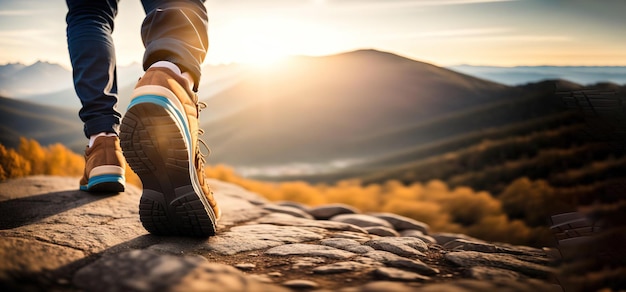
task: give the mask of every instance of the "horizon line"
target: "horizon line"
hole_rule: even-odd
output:
[[[373,51],[395,55],[400,57],[419,62],[425,63],[439,67],[445,68],[461,66],[482,67],[511,68],[530,67],[536,67],[581,68],[615,68],[626,67],[626,64],[610,65],[601,64],[589,65],[574,64],[564,65],[547,64],[535,65],[522,64],[512,65],[474,64],[470,62],[464,62],[447,65],[440,65],[435,62],[411,57],[397,52],[372,48],[361,48],[359,49],[355,49],[320,55],[307,55],[301,54],[289,55],[283,56],[282,60],[293,58],[298,58],[302,57],[307,58],[320,58],[329,57],[352,53],[364,51]],[[19,64],[27,66],[31,66],[37,63],[42,63],[55,64],[70,70],[72,69],[62,62],[53,61],[41,58],[29,63],[21,61],[8,61],[4,63],[0,63],[0,66],[3,66]],[[253,65],[253,63],[232,61],[226,62],[212,62],[205,60],[201,66],[217,66],[240,65]],[[117,67],[126,67],[136,64],[141,65],[141,60],[136,60],[129,63],[122,64],[118,63]]]

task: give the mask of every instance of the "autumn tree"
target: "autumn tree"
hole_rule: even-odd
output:
[[[28,139],[24,137],[20,137],[20,143],[18,147],[17,152],[25,159],[30,162],[31,168],[30,174],[34,175],[39,174],[46,174],[46,150],[42,148],[40,144],[36,140],[32,139]]]
[[[9,178],[13,178],[25,176],[29,175],[31,171],[31,166],[29,162],[13,149],[9,149],[5,148],[1,143],[0,145],[0,180],[4,180]]]

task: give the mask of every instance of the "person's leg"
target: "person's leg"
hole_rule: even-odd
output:
[[[200,79],[200,66],[206,55],[208,43],[206,10],[201,1],[194,0],[182,1],[153,1],[143,0],[147,15],[142,26],[142,36],[146,49],[144,60],[145,73],[135,87],[130,105],[122,121],[120,136],[122,148],[130,166],[140,177],[143,187],[139,213],[142,224],[151,233],[161,235],[209,236],[215,234],[219,209],[204,176],[204,156],[200,152],[198,136],[202,131],[198,127],[199,104],[195,92]]]
[[[116,110],[117,98],[117,90],[115,66],[115,53],[112,39],[113,23],[117,10],[117,0],[88,1],[66,0],[68,11],[66,19],[67,23],[67,41],[73,72],[75,90],[81,101],[82,105],[79,115],[84,124],[84,135],[91,140],[85,151],[85,169],[83,177],[80,182],[80,189],[87,191],[120,192],[124,190],[125,184],[124,174],[125,164],[117,136],[121,114]]]
[[[114,46],[111,34],[114,27],[114,19],[117,13],[117,0],[84,1],[78,0],[66,0],[68,11],[66,19],[67,23],[67,36],[68,48],[72,66],[75,90],[83,105],[78,115],[84,123],[84,132],[86,137],[103,132],[118,133],[121,114],[116,110],[117,102],[116,63]]]
[[[208,47],[208,20],[206,8],[203,1],[197,0],[178,1],[158,0],[142,0],[143,7],[147,15],[142,25],[141,33],[143,42],[146,49],[144,55],[143,66],[146,71],[151,65],[159,61],[168,61],[177,65],[183,72],[187,72],[192,76],[194,83],[194,91],[197,90],[201,74],[201,65],[207,53]]]

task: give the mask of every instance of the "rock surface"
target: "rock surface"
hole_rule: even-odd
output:
[[[462,234],[432,233],[427,224],[394,214],[362,214],[351,206],[336,204],[313,208],[292,202],[271,203],[259,196],[234,185],[214,180],[209,180],[223,213],[217,236],[209,238],[156,237],[147,233],[139,221],[137,205],[142,191],[130,185],[125,193],[94,195],[76,190],[78,178],[35,176],[0,183],[0,291],[31,290],[76,291],[302,291],[533,291],[562,291],[553,278],[554,264],[544,251],[538,249],[485,242]]]

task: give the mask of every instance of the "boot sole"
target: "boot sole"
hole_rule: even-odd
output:
[[[82,191],[100,193],[120,193],[125,191],[125,187],[124,178],[120,176],[116,177],[110,177],[103,179],[99,179],[96,183],[90,178],[88,185],[82,185],[78,188]]]
[[[120,136],[122,150],[129,165],[137,174],[142,181],[143,191],[140,201],[139,210],[140,219],[145,229],[155,235],[207,237],[216,233],[215,215],[198,185],[195,167],[190,161],[191,154],[187,146],[191,144],[182,122],[180,113],[162,98],[146,97],[139,96],[134,99],[122,121]]]

